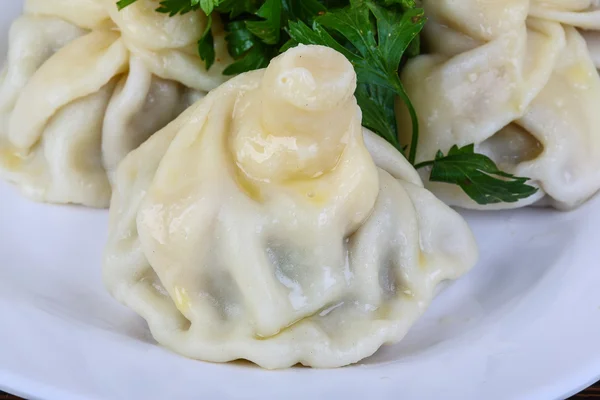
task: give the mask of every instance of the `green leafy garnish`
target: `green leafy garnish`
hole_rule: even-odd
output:
[[[196,4],[200,4],[200,7],[208,17],[209,16],[213,11],[221,2],[220,0],[191,0],[192,5]]]
[[[249,31],[267,45],[276,45],[280,40],[282,27],[281,23],[282,13],[282,4],[281,0],[267,0],[256,13],[257,16],[262,18],[265,20],[253,21],[247,21],[246,26]]]
[[[159,7],[155,11],[162,13],[169,14],[169,16],[174,16],[178,14],[184,14],[201,9],[206,15],[210,15],[217,6],[222,3],[240,3],[236,0],[163,0],[159,3]],[[119,10],[120,10],[138,1],[139,0],[118,0],[116,4]]]
[[[204,33],[198,42],[198,51],[200,56],[203,61],[205,61],[206,69],[209,70],[214,63],[216,58],[216,53],[214,45],[214,38],[211,31],[212,27],[212,17],[213,16],[209,15]]]
[[[116,2],[119,11],[128,6],[136,2],[138,0],[120,0]]]
[[[489,157],[474,152],[474,144],[461,147],[453,146],[446,156],[439,150],[437,154],[435,160],[419,164],[415,168],[431,166],[430,182],[440,182],[458,185],[468,196],[480,205],[495,204],[503,202],[512,203],[531,196],[539,190],[527,184],[528,178],[519,177],[500,171],[495,164]]]
[[[233,0],[224,0],[217,9],[226,23],[228,49],[235,62],[224,70],[224,74],[233,75],[265,67],[269,64],[270,60],[279,54],[289,38],[287,28],[289,21],[310,21],[326,9],[316,0],[264,0],[260,1],[250,0],[237,1]]]
[[[404,154],[404,149],[400,147],[397,135],[396,116],[393,106],[395,99],[395,93],[383,87],[375,85],[359,83],[355,95],[358,103],[362,111],[363,125],[374,132],[376,132]]]
[[[251,15],[257,12],[265,0],[222,0],[217,8],[218,12],[222,14],[228,14],[229,19],[233,19],[241,15],[246,13]]]
[[[283,0],[283,5],[286,16],[289,21],[303,21],[311,23],[316,16],[323,14],[327,11],[327,8],[320,2],[316,0],[304,0],[300,1],[296,0]]]
[[[178,14],[185,14],[189,12],[197,10],[200,6],[199,1],[197,0],[164,0],[159,3],[159,7],[155,10],[158,12],[168,14],[172,17]]]
[[[229,52],[235,61],[224,70],[224,75],[236,75],[245,72],[266,67],[272,58],[278,54],[277,49],[267,45],[263,42],[250,31],[244,21],[234,21],[227,25],[228,34],[226,36]]]
[[[299,43],[323,45],[334,49],[343,54],[353,65],[357,74],[357,89],[355,95],[363,115],[363,125],[382,137],[399,150],[414,166],[419,142],[419,127],[417,114],[403,87],[399,74],[407,60],[421,53],[419,35],[426,20],[423,9],[418,8],[416,0],[162,0],[157,11],[171,16],[201,10],[208,16],[207,26],[198,42],[198,53],[209,70],[214,64],[216,57],[211,27],[213,15],[218,13],[225,26],[228,52],[235,61],[224,69],[224,75],[234,75],[266,67],[274,57]],[[526,184],[528,179],[501,172],[492,160],[485,156],[474,152],[474,144],[460,148],[454,145],[445,156],[440,150],[434,160],[418,164],[415,168],[432,167],[430,181],[457,184],[470,197],[479,204],[510,203],[533,195],[538,189]],[[394,104],[397,97],[406,104],[412,123],[411,146],[402,147],[398,139],[398,130]],[[138,0],[119,0],[116,4],[120,10]]]

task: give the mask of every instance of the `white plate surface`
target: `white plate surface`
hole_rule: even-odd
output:
[[[107,212],[82,208],[35,204],[20,197],[14,189],[0,182],[0,388],[30,398],[66,400],[75,399],[283,399],[432,399],[543,400],[564,398],[600,378],[600,197],[573,213],[537,209],[492,213],[464,213],[477,236],[483,257],[471,273],[445,290],[401,344],[386,347],[359,365],[333,370],[297,368],[281,371],[265,371],[246,363],[217,365],[186,359],[155,345],[143,320],[108,297],[101,283],[101,256],[106,236]],[[21,1],[3,0],[0,16],[0,54],[4,54],[9,21],[20,12]]]

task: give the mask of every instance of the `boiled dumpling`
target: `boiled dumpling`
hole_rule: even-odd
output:
[[[575,208],[600,189],[600,117],[593,106],[600,103],[600,80],[590,50],[580,32],[568,24],[569,18],[581,21],[596,13],[594,1],[537,1],[518,0],[502,3],[501,11],[492,1],[470,0],[459,6],[456,1],[424,1],[425,10],[433,10],[434,18],[425,31],[433,53],[418,57],[409,63],[403,72],[402,79],[419,116],[420,128],[417,162],[432,160],[439,149],[445,153],[455,144],[462,146],[474,143],[478,152],[489,155],[503,171],[531,178],[531,184],[540,188],[537,194],[516,203],[505,203],[482,206],[467,197],[458,187],[447,184],[429,182],[425,185],[448,204],[469,208],[513,208],[537,203],[550,204],[562,209]],[[403,106],[398,103],[401,142],[410,142],[410,126]],[[579,27],[592,27],[572,20],[572,25]],[[452,31],[449,35],[435,35],[445,29]]]
[[[478,253],[472,234],[463,219],[424,188],[418,174],[396,150],[380,138],[361,127],[361,114],[355,99],[356,77],[351,64],[333,49],[317,46],[299,46],[274,59],[267,69],[241,75],[219,87],[126,157],[118,169],[111,207],[110,232],[104,263],[104,280],[112,295],[145,318],[156,341],[188,357],[217,362],[246,358],[266,368],[284,368],[298,363],[315,367],[336,367],[354,363],[372,354],[383,344],[399,341],[432,300],[439,282],[460,277],[474,265]]]
[[[216,48],[221,60],[207,72],[196,52],[195,43],[206,25],[206,18],[200,11],[174,17],[154,12],[158,1],[141,0],[119,13],[113,0],[28,0],[25,5],[25,14],[14,22],[10,33],[8,60],[0,78],[0,176],[14,183],[27,195],[35,200],[62,203],[76,203],[97,207],[108,207],[111,193],[110,180],[116,167],[125,155],[175,118],[188,106],[225,80],[222,71],[228,61],[222,28],[218,21],[214,25]],[[150,32],[141,32],[139,27],[151,27]],[[143,38],[145,33],[152,35],[152,41]]]

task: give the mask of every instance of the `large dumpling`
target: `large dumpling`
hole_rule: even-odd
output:
[[[246,358],[266,368],[284,368],[298,363],[315,367],[335,367],[353,363],[374,353],[383,344],[399,341],[432,300],[439,282],[460,277],[474,265],[478,253],[469,227],[460,216],[424,189],[418,174],[394,147],[361,127],[361,114],[355,99],[356,77],[351,64],[339,53],[321,46],[299,46],[274,59],[267,69],[244,74],[220,86],[125,158],[118,170],[111,207],[110,232],[104,263],[104,280],[111,294],[146,319],[156,341],[188,357],[217,362]]]
[[[159,1],[141,0],[119,13],[113,0],[28,0],[25,5],[25,14],[14,22],[10,32],[8,60],[0,78],[0,176],[15,184],[27,195],[35,200],[62,203],[76,203],[97,207],[107,207],[111,196],[110,179],[118,164],[125,155],[175,118],[189,105],[225,80],[222,72],[228,61],[222,28],[217,20],[214,26],[216,47],[220,61],[207,72],[196,52],[196,43],[206,25],[206,18],[200,11],[173,17],[155,12]]]
[[[594,37],[588,32],[590,46],[576,27],[600,29],[598,14],[591,0],[547,1],[515,0],[502,3],[501,9],[491,1],[469,0],[463,5],[449,0],[437,1],[423,1],[425,9],[433,16],[424,33],[433,53],[418,57],[408,64],[401,76],[419,117],[420,127],[417,162],[432,160],[439,149],[445,153],[455,144],[462,146],[474,143],[477,151],[489,156],[506,172],[530,178],[532,184],[540,188],[537,194],[515,203],[505,203],[483,206],[470,199],[457,187],[442,183],[426,182],[427,187],[449,204],[469,208],[511,208],[534,204],[549,204],[562,209],[574,208],[590,198],[600,187],[600,115],[594,109],[600,102],[600,79],[594,63]],[[403,106],[398,104],[400,138],[403,143],[409,143],[410,123]]]

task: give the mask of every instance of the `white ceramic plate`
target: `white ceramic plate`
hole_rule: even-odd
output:
[[[267,372],[247,363],[220,365],[188,360],[155,345],[143,320],[108,297],[101,284],[100,261],[106,233],[107,212],[89,209],[35,204],[23,199],[9,186],[0,182],[0,388],[30,398],[66,400],[75,399],[210,399],[214,398],[273,399],[363,398],[382,399],[503,399],[559,399],[576,392],[600,377],[600,197],[572,214],[539,209],[492,213],[465,213],[479,241],[483,258],[471,274],[446,289],[400,345],[385,347],[359,365],[335,370],[294,369]],[[3,0],[0,18],[0,54],[4,54],[9,21],[20,12],[21,1]]]

